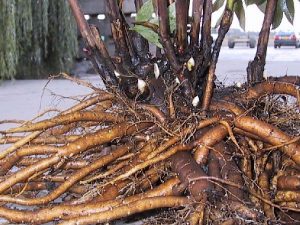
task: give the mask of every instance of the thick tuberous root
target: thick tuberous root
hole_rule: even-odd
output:
[[[59,224],[90,224],[109,223],[116,220],[137,218],[147,224],[267,224],[300,223],[300,146],[299,77],[273,78],[250,87],[243,85],[239,87],[214,88],[214,74],[222,41],[231,23],[233,14],[228,7],[222,23],[226,29],[219,29],[219,37],[212,51],[210,32],[212,1],[193,0],[193,17],[190,42],[186,30],[189,20],[187,6],[189,1],[175,0],[175,6],[178,17],[175,34],[170,36],[168,5],[174,1],[153,0],[153,7],[159,26],[148,21],[140,21],[139,26],[150,24],[153,32],[157,33],[164,51],[157,50],[156,58],[151,56],[147,40],[129,28],[121,9],[123,1],[107,0],[109,10],[113,37],[116,47],[115,57],[110,57],[101,37],[101,31],[87,24],[76,0],[69,1],[83,37],[86,42],[90,59],[106,86],[106,92],[87,82],[61,74],[65,78],[91,89],[93,93],[80,99],[78,104],[49,118],[29,121],[7,120],[0,121],[0,125],[15,122],[18,126],[0,131],[0,218],[12,223],[29,224],[41,224],[52,222]],[[200,18],[203,18],[201,42],[199,38]],[[140,8],[143,1],[135,0],[136,8]],[[204,77],[208,70],[209,78]]]
[[[300,185],[299,109],[295,101],[282,103],[283,99],[268,90],[257,92],[257,87],[253,87],[242,94],[250,96],[263,94],[258,98],[244,98],[243,102],[229,93],[224,100],[214,101],[208,114],[203,116],[201,110],[195,109],[193,116],[180,111],[172,101],[172,115],[152,105],[131,103],[119,94],[106,92],[96,93],[94,97],[85,99],[70,109],[51,118],[37,122],[23,123],[20,126],[3,131],[0,141],[4,153],[0,163],[0,200],[1,204],[0,217],[14,223],[40,224],[52,221],[58,221],[63,224],[91,224],[111,221],[148,211],[157,212],[141,214],[146,224],[155,221],[170,223],[176,221],[193,224],[225,224],[236,220],[240,223],[252,222],[258,224],[268,221],[283,220],[297,220]],[[35,132],[40,133],[31,140],[18,146],[10,152],[5,151]],[[19,210],[18,206],[28,206],[26,210]],[[174,100],[178,99],[174,91]],[[263,110],[257,105],[264,106]]]

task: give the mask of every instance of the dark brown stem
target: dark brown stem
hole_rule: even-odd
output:
[[[200,45],[201,51],[198,50],[196,53],[196,62],[193,76],[194,82],[194,87],[196,87],[196,91],[199,97],[201,97],[203,93],[203,90],[204,80],[207,73],[208,68],[211,58],[211,47],[212,43],[211,30],[211,26],[212,4],[212,0],[205,0],[204,2],[203,13],[203,18],[201,34],[201,40]]]
[[[138,11],[142,6],[143,4],[143,1],[141,0],[134,0],[136,11],[137,13]]]
[[[260,32],[258,41],[257,50],[254,60],[249,62],[247,69],[247,79],[248,83],[254,83],[259,82],[263,80],[263,75],[266,57],[268,42],[271,24],[272,24],[274,16],[277,3],[277,0],[267,0],[267,3],[264,18],[263,24]]]
[[[97,27],[95,26],[91,26],[90,28],[92,33],[95,38],[95,42],[96,46],[99,51],[101,55],[104,60],[105,64],[109,69],[112,73],[114,73],[115,67],[112,60],[111,59],[106,47],[102,39],[101,38],[101,34]]]
[[[91,60],[96,71],[98,72],[102,79],[105,84],[113,84],[115,85],[117,83],[116,78],[113,73],[103,66],[103,61],[105,60],[101,56],[97,48],[95,38],[89,26],[84,17],[83,13],[80,8],[77,0],[68,0],[74,16],[76,20],[79,30],[89,49],[89,51],[88,55]]]
[[[185,53],[184,52],[186,51],[187,43],[187,28],[188,16],[189,0],[178,0],[175,2],[176,10],[176,25],[177,47],[177,51],[180,55]]]
[[[232,22],[233,14],[232,10],[226,8],[223,15],[218,33],[218,36],[213,49],[212,58],[207,77],[206,84],[203,97],[202,104],[202,109],[206,111],[209,107],[212,98],[214,87],[214,80],[216,67],[221,47],[226,34],[228,31],[230,27]]]
[[[194,47],[199,45],[200,24],[201,22],[202,13],[204,0],[194,0],[193,3],[192,21],[191,32],[190,37],[191,35],[191,41],[190,45],[192,50]]]
[[[194,92],[191,85],[189,80],[185,77],[184,73],[183,68],[181,65],[178,61],[176,57],[174,49],[173,44],[171,41],[170,36],[169,22],[168,13],[167,2],[165,1],[156,0],[156,4],[158,9],[159,25],[159,32],[161,40],[161,42],[164,48],[165,54],[173,70],[177,76],[181,84],[182,89],[183,93],[186,97],[190,98],[194,96]]]
[[[111,22],[112,34],[114,41],[115,45],[115,49],[116,55],[118,55],[122,58],[122,62],[129,66],[131,65],[131,61],[128,47],[126,39],[126,35],[125,30],[123,24],[123,19],[120,13],[120,10],[117,1],[113,0],[107,0],[108,10]]]
[[[137,64],[139,60],[138,59],[137,49],[135,48],[133,35],[137,32],[131,31],[130,32],[130,27],[126,21],[126,20],[122,12],[120,12],[120,14],[122,18],[122,22],[124,30],[126,43],[129,51],[129,54],[131,57],[132,64]]]
[[[201,47],[204,53],[204,58],[209,57],[206,60],[210,61],[211,51],[212,40],[211,33],[211,24],[212,6],[212,0],[205,0],[205,4],[204,11],[202,28],[201,37]]]
[[[157,10],[158,8],[159,26],[159,30],[160,34],[161,42],[164,48],[165,53],[172,68],[177,74],[182,68],[177,59],[175,53],[174,49],[173,44],[171,41],[170,36],[169,22],[168,13],[167,2],[165,1],[156,0]]]
[[[147,55],[149,51],[149,45],[148,41],[139,34],[136,32],[134,32],[133,37],[134,41],[133,42],[135,49],[139,57],[143,59],[146,58]],[[142,6],[143,5],[143,1],[141,0],[134,0],[135,4],[136,12],[138,12]]]

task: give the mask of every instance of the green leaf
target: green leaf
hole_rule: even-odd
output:
[[[224,5],[225,1],[226,0],[216,0],[213,4],[213,12],[217,11],[218,10]]]
[[[245,4],[248,6],[254,4],[258,5],[257,6],[262,4],[267,1],[265,0],[245,0]]]
[[[241,0],[237,0],[239,1],[236,1],[234,8],[234,12],[236,15],[239,21],[239,23],[242,29],[245,30],[245,12],[244,8],[243,3]]]
[[[149,28],[148,28],[140,25],[136,25],[131,29],[137,32],[141,35],[147,40],[151,43],[159,47],[160,48],[162,48],[162,46],[160,42],[159,41],[159,35],[155,32]]]
[[[276,9],[272,26],[272,29],[276,29],[281,23],[282,22],[283,14],[284,14],[290,23],[293,24],[294,16],[295,13],[294,4],[293,0],[278,0],[276,7]]]
[[[277,3],[275,12],[273,21],[272,25],[272,29],[276,29],[281,23],[283,17],[283,13],[281,5],[282,5],[282,0],[278,0]]]
[[[154,24],[159,25],[158,17],[152,18],[152,15],[154,11],[152,3],[152,0],[147,0],[141,8],[138,13],[136,19],[137,22],[143,22],[148,21]],[[162,48],[162,46],[159,40],[159,35],[155,32],[149,28],[141,25],[136,25],[130,30],[133,30],[137,32],[141,35],[147,40],[151,43],[155,45],[160,48]],[[175,2],[168,6],[170,31],[173,32],[176,28],[176,13]]]
[[[236,0],[227,0],[226,3],[226,8],[227,8],[232,11],[234,10],[234,5],[235,7]]]
[[[261,4],[257,5],[258,9],[263,13],[265,13],[266,5],[266,1]]]
[[[284,13],[286,17],[291,24],[293,24],[295,12],[294,5],[294,1],[292,0],[283,0],[282,10]]]
[[[149,0],[145,2],[142,6],[138,12],[136,17],[136,21],[147,21],[151,18],[154,11],[153,7],[152,0]]]

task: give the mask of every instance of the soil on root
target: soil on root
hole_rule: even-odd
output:
[[[204,112],[193,106],[176,91],[180,88],[173,83],[167,85],[164,93],[163,104],[152,104],[128,99],[118,92],[111,93],[93,88],[94,93],[70,109],[48,120],[36,122],[32,121],[22,124],[18,128],[1,131],[0,145],[10,144],[1,154],[0,167],[0,217],[15,223],[39,224],[58,220],[61,224],[90,224],[114,221],[127,216],[131,221],[138,213],[145,224],[257,224],[285,222],[297,222],[299,218],[299,187],[298,182],[300,158],[299,127],[300,129],[299,99],[286,95],[287,91],[276,91],[254,92],[256,87],[221,87],[217,88],[209,110]],[[267,90],[271,82],[280,81],[269,81],[259,85]],[[27,206],[22,210],[16,210],[14,206]],[[282,180],[287,180],[289,185],[283,185]],[[298,85],[290,86],[285,84],[291,90]],[[299,93],[298,88],[289,93]],[[270,85],[281,85],[276,82]]]

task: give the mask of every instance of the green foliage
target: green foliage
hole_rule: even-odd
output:
[[[239,21],[239,23],[242,29],[245,30],[245,11],[244,7],[243,2],[242,0],[227,0],[226,3],[226,8],[233,11],[234,13],[237,17]],[[213,11],[215,11],[219,9],[225,5],[225,0],[216,0],[213,5]],[[216,27],[218,27],[220,25],[224,12],[223,12],[221,16],[219,18],[215,26]]]
[[[278,0],[277,3],[276,9],[275,12],[273,21],[272,26],[274,28],[278,27],[279,26],[281,22],[283,17],[283,13],[281,9],[280,4],[281,0]]]
[[[137,14],[136,19],[136,21],[147,21],[152,17],[152,13],[154,13],[154,10],[152,0],[149,0],[147,1],[143,4],[141,8]]]
[[[16,14],[15,0],[11,0],[7,1],[0,0],[0,25],[1,29],[0,36],[0,48],[1,52],[0,57],[0,79],[9,79],[13,78],[13,77],[16,72],[16,67],[18,56],[17,46],[16,41],[15,18]]]
[[[254,4],[258,5],[257,6],[262,4],[266,2],[266,0],[245,0],[245,4],[248,6]]]
[[[245,12],[242,0],[237,0],[234,5],[234,12],[237,17],[239,21],[239,23],[242,29],[245,30]]]
[[[52,63],[47,66],[55,67],[56,71],[60,71],[70,69],[73,63],[73,59],[77,52],[78,43],[77,42],[77,34],[76,23],[70,9],[68,2],[59,0],[59,2],[49,0],[49,13],[48,17],[49,23],[48,27],[49,31],[49,36],[53,38],[48,39],[48,47],[50,63]]]
[[[295,11],[294,6],[294,1],[292,0],[278,0],[274,17],[272,28],[275,29],[279,26],[282,20],[283,16],[284,15],[291,24],[293,24]]]
[[[281,23],[283,18],[283,14],[287,18],[290,23],[293,24],[295,11],[294,6],[294,0],[278,0],[277,3],[276,9],[272,26],[272,29],[276,29]],[[236,0],[233,10],[239,21],[241,28],[245,30],[245,10],[243,4],[243,0]],[[267,0],[244,0],[244,1],[246,5],[247,6],[255,4],[258,8],[258,9],[264,13],[265,11]],[[213,5],[213,10],[215,11],[219,9],[223,6],[224,6],[224,0],[216,0]],[[221,18],[217,21],[216,27],[220,25]],[[235,0],[228,0],[226,4],[228,8],[228,2],[232,2]]]
[[[213,7],[213,12],[217,11],[218,10],[224,5],[225,1],[226,0],[216,0],[215,2],[214,0]]]
[[[152,15],[154,11],[152,0],[147,0],[149,1],[146,1],[138,12],[136,18],[136,22],[149,22],[153,24],[158,25],[159,23],[158,18],[157,16],[153,18]],[[159,40],[159,36],[156,32],[149,28],[141,25],[136,25],[130,30],[133,30],[137,32],[147,40],[151,43],[155,45],[160,48],[162,48],[162,46]],[[176,28],[176,15],[175,2],[168,7],[169,13],[169,19],[170,31],[173,32]]]
[[[284,14],[285,16],[291,24],[293,24],[295,11],[294,6],[294,0],[278,0],[272,26],[272,29],[275,29],[281,24],[283,17]],[[248,5],[255,4],[263,13],[265,12],[266,4],[267,0],[245,0],[246,5]]]
[[[0,79],[19,78],[38,78],[43,76],[47,76],[51,73],[57,73],[61,71],[68,71],[71,67],[74,56],[77,54],[77,33],[76,24],[72,14],[71,14],[67,0],[0,0],[0,22],[2,30],[0,34]]]
[[[156,32],[151,29],[141,25],[136,25],[131,29],[133,30],[140,34],[142,36],[151,43],[155,45],[160,48],[162,48],[162,46],[159,40],[159,36]]]
[[[267,2],[265,1],[264,0],[261,4],[257,5],[256,5],[261,12],[264,13],[265,13],[266,5]]]
[[[284,0],[282,4],[282,9],[286,17],[291,24],[293,24],[295,12],[294,5],[294,1],[292,0]]]

